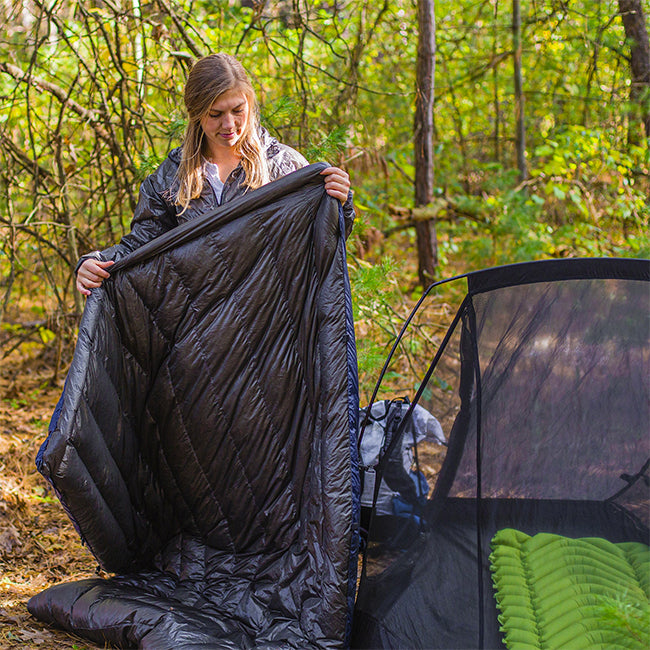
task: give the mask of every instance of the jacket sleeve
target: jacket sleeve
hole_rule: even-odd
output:
[[[290,146],[279,143],[275,143],[276,149],[275,155],[268,161],[269,165],[269,180],[272,181],[289,174],[309,164],[305,157]]]
[[[80,258],[75,268],[75,276],[85,259],[93,258],[105,261],[111,260],[116,261],[124,257],[141,246],[174,227],[177,223],[174,206],[165,197],[166,190],[162,188],[160,181],[166,176],[158,171],[144,180],[140,188],[139,198],[131,224],[131,231],[123,237],[119,243],[101,251],[95,251],[85,255]]]

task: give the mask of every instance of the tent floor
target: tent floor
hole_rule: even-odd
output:
[[[354,616],[353,648],[413,648],[440,649],[503,648],[489,568],[490,541],[497,530],[511,526],[530,535],[547,532],[573,537],[602,537],[612,542],[637,541],[650,544],[650,530],[621,508],[607,502],[509,499],[486,499],[481,501],[481,527],[477,535],[477,504],[475,499],[451,498],[444,501],[433,522],[433,512],[429,513],[430,529],[418,536],[409,548],[399,550],[372,543],[373,533],[371,529],[366,575],[362,578]]]

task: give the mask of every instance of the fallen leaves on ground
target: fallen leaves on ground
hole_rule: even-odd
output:
[[[50,385],[51,368],[16,351],[3,359],[0,369],[0,649],[79,650],[93,650],[99,647],[83,639],[49,627],[32,617],[27,610],[27,602],[31,596],[54,584],[95,576],[97,564],[88,550],[82,546],[78,535],[46,481],[35,469],[35,456],[47,433],[47,426],[62,387]]]

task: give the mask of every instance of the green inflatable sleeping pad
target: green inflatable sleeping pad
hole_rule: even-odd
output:
[[[508,650],[557,649],[586,649],[649,648],[647,633],[650,608],[650,547],[642,543],[632,542],[614,544],[602,538],[573,539],[554,534],[540,533],[533,536],[509,528],[498,531],[491,543],[490,565],[499,615],[498,620]],[[631,607],[646,620],[643,633],[622,624],[613,624],[607,614],[607,607],[612,601],[622,603],[622,607]]]

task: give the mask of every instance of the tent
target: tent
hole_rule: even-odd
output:
[[[507,595],[497,602],[497,531],[521,543],[553,541],[568,549],[576,544],[638,551],[642,560],[626,564],[650,599],[650,566],[647,546],[650,542],[650,398],[650,261],[629,259],[564,259],[517,264],[466,274],[467,292],[410,404],[424,403],[438,417],[444,407],[452,409],[447,421],[448,448],[431,494],[417,515],[417,534],[387,536],[371,521],[354,617],[353,648],[502,648],[510,624],[520,622],[518,641],[508,647],[533,648],[544,633],[541,622],[525,620],[522,592],[514,597],[515,611],[508,609]],[[569,624],[568,597],[556,594],[561,602],[548,618],[551,626],[559,620],[560,633],[585,628],[587,615],[575,613],[577,622]],[[580,597],[592,613],[598,611],[598,598],[591,595]],[[431,286],[405,324],[400,337],[431,294]],[[619,647],[603,632],[601,642],[579,647]],[[395,516],[395,527],[413,526],[412,519]],[[567,583],[569,579],[552,579],[544,588]],[[549,560],[542,563],[542,572],[554,568]],[[521,547],[506,550],[524,558]],[[609,571],[611,562],[599,563],[601,570]],[[537,579],[525,594],[542,583]],[[564,567],[576,574],[584,570]],[[390,458],[390,445],[383,458]]]
[[[27,607],[34,616],[102,644],[158,650],[185,648],[340,648],[349,638],[357,568],[359,490],[356,455],[358,404],[355,351],[341,209],[324,191],[321,163],[301,169],[168,232],[115,263],[109,279],[88,298],[64,391],[36,464],[53,486],[85,542],[103,568],[118,575],[56,585],[31,598]]]

